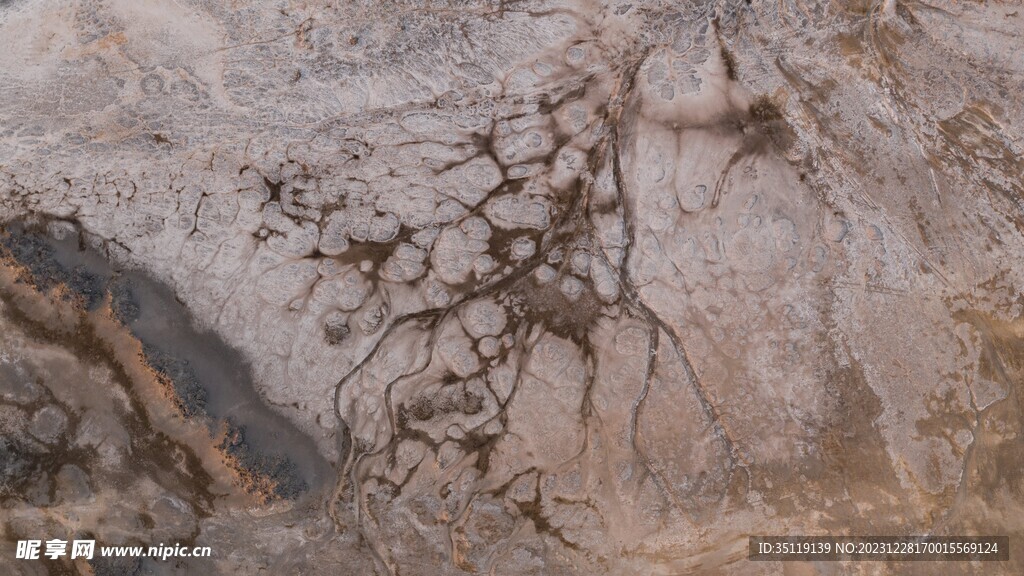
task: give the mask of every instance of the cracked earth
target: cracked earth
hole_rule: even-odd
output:
[[[1012,547],[1024,546],[1024,99],[1024,7],[1015,2],[585,1],[384,2],[147,0],[9,0],[0,2],[0,529],[5,553],[18,539],[91,536],[108,545],[183,542],[212,546],[214,557],[173,562],[56,560],[31,564],[0,558],[4,572],[31,574],[586,574],[1020,574],[1021,554],[1004,563],[756,563],[747,561],[747,536],[755,534],[1008,534]]]

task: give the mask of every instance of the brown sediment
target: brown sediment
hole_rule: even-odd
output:
[[[731,80],[736,81],[738,77],[737,65],[734,57],[731,51],[719,40],[720,55],[726,72],[727,77]]]
[[[521,299],[523,316],[528,322],[542,326],[548,331],[560,337],[570,339],[578,343],[584,341],[594,322],[600,317],[605,306],[593,291],[588,283],[577,297],[571,298],[561,292],[558,284],[568,273],[563,268],[554,279],[544,284],[539,284],[531,277],[524,278],[520,282],[517,298]]]
[[[758,131],[769,138],[779,151],[784,153],[790,149],[798,139],[796,133],[786,120],[783,106],[778,101],[776,96],[761,94],[755,98],[749,107],[749,115]]]
[[[975,454],[971,475],[983,489],[977,493],[995,498],[1002,489],[1008,489],[1016,502],[1024,501],[1024,391],[1020,388],[1024,378],[1024,319],[1003,320],[986,313],[974,310],[967,310],[954,313],[955,318],[972,326],[980,337],[980,350],[978,376],[992,381],[1002,386],[1006,396],[980,410],[976,443],[979,449]]]
[[[823,522],[824,528],[898,531],[911,523],[912,510],[902,510],[907,504],[902,497],[903,491],[886,448],[886,443],[875,424],[882,412],[882,402],[869,386],[859,363],[851,362],[849,367],[839,367],[823,376],[830,403],[830,414],[821,433],[820,441],[822,456],[818,469],[810,475],[811,481],[819,485],[818,495],[843,493],[847,496]],[[877,518],[865,517],[860,511],[867,504],[878,503],[882,498],[895,513],[889,526],[879,526]],[[798,488],[792,493],[799,499],[805,492]],[[817,506],[818,502],[805,500],[804,505]]]

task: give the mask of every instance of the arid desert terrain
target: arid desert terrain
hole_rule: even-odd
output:
[[[336,0],[0,0],[0,574],[531,575],[1022,574],[1024,566],[1024,4],[1007,1]],[[753,562],[746,556],[749,535],[1009,535],[1010,560],[999,562]],[[55,538],[118,546],[170,543],[211,547],[210,558],[15,558],[16,541]]]

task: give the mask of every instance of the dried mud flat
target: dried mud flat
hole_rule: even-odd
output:
[[[1024,98],[1024,6],[1010,2],[316,2],[12,0],[0,6],[0,572],[22,574],[850,574],[1021,574],[1024,548]],[[745,559],[748,534],[1009,535],[1012,558],[1001,563],[754,563]],[[90,537],[105,545],[177,542],[213,547],[209,560],[13,561],[15,540]]]

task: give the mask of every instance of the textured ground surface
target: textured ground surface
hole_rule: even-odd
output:
[[[142,0],[0,0],[0,381],[0,527],[6,540],[91,534],[105,543],[185,541],[214,546],[207,564],[12,563],[10,571],[91,573],[456,574],[919,573],[1020,574],[1024,567],[1024,102],[1024,9],[1019,2],[598,1],[389,2]],[[746,562],[747,534],[1009,534],[1017,553],[1005,564],[785,565]],[[264,453],[258,425],[238,428],[218,400],[219,375],[230,364],[253,383],[239,392],[262,400],[308,438],[315,458]],[[169,341],[138,322],[159,313],[193,318],[193,333],[220,338],[247,362]],[[141,273],[166,287],[172,304],[151,304],[129,275]],[[78,254],[46,247],[58,240],[83,248]]]

